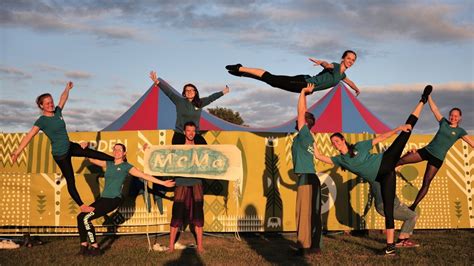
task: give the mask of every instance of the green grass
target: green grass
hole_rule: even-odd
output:
[[[101,257],[84,257],[75,255],[79,249],[78,237],[42,237],[43,245],[38,245],[31,248],[22,247],[15,250],[0,250],[0,265],[42,265],[49,264],[60,265],[98,264],[113,265],[136,264],[159,265],[197,265],[201,264],[212,265],[264,265],[277,264],[294,265],[337,264],[341,265],[354,264],[377,264],[422,265],[435,264],[472,265],[474,261],[474,230],[418,230],[412,239],[422,245],[417,248],[399,249],[399,254],[395,257],[385,257],[378,254],[384,246],[384,235],[377,231],[371,231],[368,236],[354,236],[343,234],[326,235],[323,239],[324,246],[322,255],[297,258],[291,255],[294,246],[295,234],[241,234],[241,242],[229,234],[203,237],[206,251],[202,254],[197,254],[195,249],[178,250],[171,254],[153,251],[149,251],[146,237],[142,235],[138,236],[121,236],[114,239],[110,237],[98,237],[105,252]],[[194,243],[191,233],[187,232],[182,235],[180,242],[185,244]],[[155,241],[163,245],[167,243],[169,236],[151,237],[153,245]]]

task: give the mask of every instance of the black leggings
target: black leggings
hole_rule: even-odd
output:
[[[176,145],[185,144],[186,138],[184,134],[180,133],[175,131],[173,135],[172,141],[172,145]],[[194,138],[194,141],[196,145],[207,145],[207,144],[206,140],[199,134],[197,132]]]
[[[262,76],[261,78],[255,78],[262,81],[274,87],[282,89],[287,91],[296,93],[300,93],[303,88],[307,87],[307,83],[305,79],[305,75],[290,76],[278,75],[274,75],[268,72],[265,72]]]
[[[72,198],[79,206],[83,205],[83,202],[80,197],[75,185],[75,180],[74,171],[72,166],[71,157],[86,157],[106,161],[113,161],[114,157],[98,151],[87,148],[83,149],[78,143],[70,142],[70,146],[68,151],[66,154],[59,156],[53,156],[55,161],[61,170],[62,174],[66,179],[68,192]]]
[[[431,154],[424,148],[423,148],[414,153],[409,153],[402,157],[399,161],[397,165],[401,165],[415,163],[423,161],[428,161],[424,174],[422,186],[419,191],[417,195],[415,200],[410,207],[410,209],[415,210],[417,206],[425,196],[429,189],[430,184],[441,167],[443,163],[443,161],[435,157]]]
[[[396,187],[395,167],[400,158],[404,148],[418,119],[415,115],[410,115],[405,124],[410,124],[413,128],[408,132],[402,131],[390,146],[383,154],[380,168],[379,168],[376,179],[381,184],[382,200],[383,198],[385,221],[386,229],[394,229],[394,218],[393,214],[394,208],[394,203]]]
[[[110,198],[104,198],[100,197],[96,201],[89,206],[95,207],[94,211],[87,213],[81,212],[77,217],[77,222],[80,239],[81,243],[88,241],[91,245],[97,242],[96,240],[95,229],[91,221],[100,217],[101,217],[114,210],[119,206],[122,200],[120,197]]]

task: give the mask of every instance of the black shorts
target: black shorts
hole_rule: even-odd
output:
[[[438,169],[440,169],[443,163],[443,161],[439,159],[434,156],[428,151],[424,148],[417,150],[418,153],[422,159],[428,161],[428,164],[431,165],[435,166]]]

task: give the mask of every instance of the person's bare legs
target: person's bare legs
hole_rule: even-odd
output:
[[[242,66],[242,67],[239,68],[239,72],[251,74],[252,75],[261,78],[266,71],[262,69],[255,68],[251,68]]]
[[[168,252],[173,252],[174,250],[174,246],[177,233],[179,228],[177,227],[170,227],[170,232],[169,247]]]
[[[202,240],[203,240],[203,227],[201,227],[195,226],[196,237],[197,245],[197,251],[200,253],[204,251]]]

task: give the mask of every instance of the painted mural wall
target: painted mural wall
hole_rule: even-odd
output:
[[[233,181],[205,180],[205,231],[218,232],[249,231],[295,231],[296,176],[292,170],[291,146],[294,135],[279,133],[261,133],[222,131],[210,131],[204,134],[208,144],[234,144],[242,153],[243,175],[242,184],[235,185]],[[21,155],[16,164],[12,164],[9,154],[17,148],[24,134],[0,134],[0,233],[25,232],[40,233],[75,233],[76,217],[80,209],[68,194],[65,182],[52,158],[50,142],[44,134],[39,133]],[[474,215],[472,203],[474,150],[459,140],[450,150],[445,162],[432,183],[429,192],[417,209],[420,216],[416,228],[474,228]],[[369,187],[360,177],[317,161],[316,168],[322,184],[323,215],[324,227],[329,230],[369,229],[384,228],[384,220],[370,204]],[[124,201],[119,210],[123,223],[117,228],[109,226],[117,214],[94,221],[98,225],[103,225],[98,231],[116,230],[120,233],[134,233],[169,231],[173,191],[148,184],[146,189],[141,181],[131,178],[124,188]],[[85,132],[68,133],[72,142],[89,141],[93,148],[111,154],[114,143],[123,143],[127,146],[128,162],[143,170],[144,157],[143,145],[171,145],[173,130],[147,131]],[[84,202],[91,203],[103,187],[103,170],[86,162],[83,158],[73,158],[73,165],[76,172],[76,182],[78,190]],[[404,166],[399,169],[404,178],[397,178],[397,194],[401,201],[410,204],[414,199],[421,184],[426,162]],[[318,133],[314,136],[322,153],[336,155],[336,151],[330,146],[329,134]],[[425,146],[433,136],[422,135],[413,135],[406,147],[406,151]],[[352,143],[375,137],[368,134],[346,134],[346,140]],[[378,145],[377,150],[382,152],[391,142],[393,138]]]

